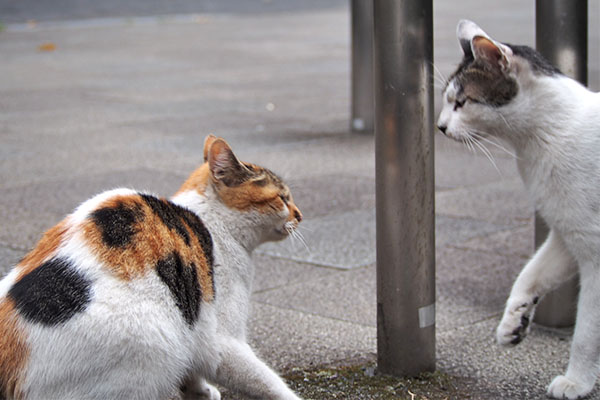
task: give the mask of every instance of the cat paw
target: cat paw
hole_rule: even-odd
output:
[[[538,297],[528,300],[513,300],[509,299],[502,319],[497,329],[496,334],[497,342],[502,345],[515,345],[520,343],[527,335],[530,329],[530,323],[533,317],[534,309],[538,302]]]
[[[211,385],[206,382],[201,382],[192,388],[186,388],[183,393],[183,400],[192,400],[190,399],[199,400],[221,400],[221,395],[218,389]]]
[[[584,397],[592,391],[594,384],[588,385],[580,383],[561,375],[554,378],[554,379],[547,389],[547,395],[552,398],[557,399],[567,399],[569,400],[580,399]]]

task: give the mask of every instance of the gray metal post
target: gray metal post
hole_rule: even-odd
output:
[[[433,88],[432,62],[433,58],[433,25],[432,0],[375,0],[374,5],[374,55],[376,179],[377,297],[377,325],[378,368],[383,373],[402,376],[408,376],[435,369],[435,229],[434,219]]]
[[[567,75],[587,85],[587,38],[588,4],[587,0],[536,0],[536,47],[538,51]],[[557,327],[571,326],[575,323],[576,303],[578,292],[578,277],[566,282],[554,291],[546,295],[538,305],[534,319],[538,323],[546,326]],[[542,219],[536,214],[535,235],[536,248],[542,244],[548,232],[548,228]]]
[[[374,128],[374,101],[373,78],[373,0],[351,0],[351,33],[352,43],[351,88],[352,92],[351,97],[351,129],[354,131],[361,131],[372,132]]]

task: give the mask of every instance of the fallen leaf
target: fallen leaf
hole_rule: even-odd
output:
[[[38,46],[38,51],[49,52],[56,50],[56,46],[54,43],[48,42],[46,43],[44,43]]]

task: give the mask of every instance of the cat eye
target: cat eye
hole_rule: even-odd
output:
[[[465,99],[461,101],[460,100],[456,100],[454,106],[454,111],[456,111],[458,109],[463,107],[466,102],[466,99]]]
[[[282,194],[280,194],[279,197],[287,206],[289,200],[289,196],[286,196]]]

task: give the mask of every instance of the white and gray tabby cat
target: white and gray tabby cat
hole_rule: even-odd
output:
[[[503,345],[518,344],[527,334],[539,298],[574,275],[580,273],[581,286],[576,324],[568,367],[564,375],[557,376],[547,388],[548,396],[560,399],[574,399],[584,397],[592,391],[600,370],[600,94],[593,93],[577,82],[567,77],[529,47],[504,44],[492,39],[473,22],[464,20],[458,24],[457,35],[465,56],[443,92],[443,107],[437,125],[445,135],[467,144],[472,141],[484,140],[489,136],[503,140],[515,149],[519,171],[527,191],[539,212],[550,226],[551,231],[546,241],[524,268],[515,282],[508,300],[503,317],[497,329],[497,341]]]
[[[246,326],[254,267],[249,253],[263,242],[283,239],[295,230],[302,217],[286,185],[272,172],[256,165],[239,161],[225,140],[209,135],[205,142],[203,163],[170,200],[127,189],[117,189],[102,193],[83,203],[71,214],[44,235],[40,242],[0,283],[0,399],[166,399],[180,396],[179,387],[184,384],[196,398],[219,400],[221,394],[205,378],[255,398],[287,400],[299,399],[276,374],[257,357],[246,342]]]

